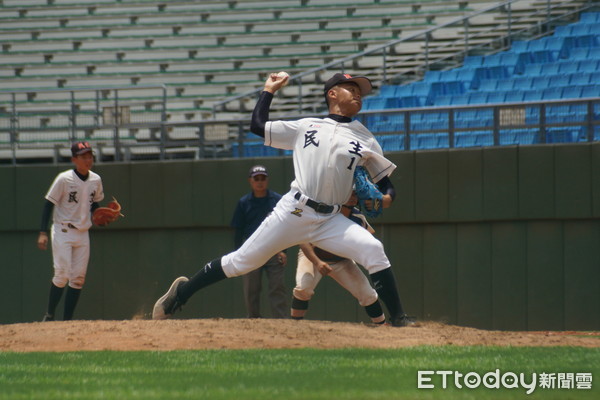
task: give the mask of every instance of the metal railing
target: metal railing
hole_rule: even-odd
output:
[[[429,107],[360,112],[357,118],[374,133],[385,152],[445,148],[456,148],[531,144],[591,142],[600,140],[600,98],[581,99],[439,107]],[[101,139],[86,136],[86,128],[82,126],[75,127],[65,125],[63,130],[72,129],[67,137],[60,139],[48,138],[39,145],[21,141],[19,136],[7,144],[0,141],[0,163],[13,164],[36,162],[62,163],[69,162],[70,156],[69,150],[70,140],[91,140],[96,150],[97,162],[190,159],[286,156],[292,153],[264,146],[262,138],[249,133],[250,119],[232,119],[182,122],[124,122],[107,125],[116,132],[129,131],[127,138],[117,133]],[[136,137],[131,129],[156,131],[155,137]],[[27,153],[41,147],[51,154],[33,156]],[[289,118],[308,117],[304,115]]]
[[[58,154],[62,147],[68,148],[68,143],[79,140],[97,142],[102,146],[108,142],[114,150],[115,160],[120,160],[123,142],[139,141],[133,134],[141,129],[152,129],[160,131],[158,136],[163,143],[165,137],[164,124],[167,119],[167,90],[165,85],[139,85],[141,86],[56,89],[40,89],[34,92],[30,90],[0,91],[0,151],[11,151],[15,164],[17,149],[28,149],[32,150],[50,147]]]

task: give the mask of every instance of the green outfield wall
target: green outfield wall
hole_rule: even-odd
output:
[[[398,194],[394,206],[373,222],[393,264],[407,311],[419,318],[489,329],[530,330],[600,330],[600,143],[391,153],[387,155],[399,166],[392,176]],[[247,170],[257,162],[269,167],[272,189],[285,194],[293,177],[292,158],[269,158],[125,164],[98,164],[94,169],[102,176],[106,197],[117,196],[127,216],[110,227],[91,229],[92,248],[88,277],[75,317],[79,319],[116,319],[147,318],[154,302],[178,275],[191,275],[206,262],[233,249],[233,232],[228,225],[238,198],[248,191]],[[2,279],[0,323],[39,321],[44,313],[52,270],[51,252],[38,250],[36,246],[44,195],[56,175],[70,165],[0,166],[0,272]],[[215,284],[194,296],[180,315],[187,318],[245,317],[240,277]],[[367,321],[365,313],[351,296],[329,279],[324,279],[310,305],[309,318],[346,321]],[[286,278],[291,297],[297,248],[290,249]],[[269,316],[268,306],[263,298],[264,316]]]

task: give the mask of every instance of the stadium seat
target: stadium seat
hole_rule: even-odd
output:
[[[581,14],[579,23],[591,24],[598,23],[600,22],[600,13],[598,12],[586,12]]]
[[[600,97],[600,84],[591,84],[591,85],[583,87],[581,97],[584,98],[589,98]]]
[[[501,130],[499,134],[499,141],[501,145],[526,145],[539,143],[538,130],[536,129],[510,129],[508,130]]]
[[[382,85],[380,88],[380,96],[385,97],[394,97],[397,95],[396,92],[398,87],[395,85]]]
[[[584,89],[580,86],[570,86],[564,88],[562,95],[563,98],[568,99],[580,98],[582,93],[582,89]]]
[[[376,137],[381,146],[383,151],[385,152],[400,151],[404,150],[404,140],[405,134],[398,134],[396,135],[380,135]]]

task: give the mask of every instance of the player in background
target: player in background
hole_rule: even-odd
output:
[[[362,98],[372,90],[371,81],[365,77],[354,77],[338,72],[324,84],[324,95],[330,112],[326,118],[304,118],[294,121],[269,121],[269,110],[274,94],[290,79],[273,73],[269,75],[252,114],[251,131],[265,138],[265,145],[286,150],[293,150],[294,176],[289,192],[284,195],[275,208],[254,233],[238,250],[210,261],[191,278],[183,277],[176,278],[166,293],[156,301],[153,311],[153,319],[168,319],[195,293],[205,287],[227,278],[243,275],[263,265],[271,255],[297,244],[310,242],[326,251],[354,260],[368,270],[379,297],[388,309],[392,326],[405,326],[415,324],[404,312],[391,266],[380,241],[363,228],[351,221],[339,212],[351,196],[355,168],[360,165],[365,167],[383,194],[383,208],[390,207],[395,194],[389,175],[397,167],[383,156],[383,152],[372,133],[359,122],[352,119],[362,108]]]
[[[269,189],[269,180],[267,168],[257,164],[249,170],[248,181],[251,188],[251,192],[243,196],[238,202],[230,225],[235,228],[235,249],[240,248],[272,210],[281,197],[280,194]],[[285,283],[285,266],[287,262],[287,254],[282,251],[272,256],[262,267],[243,275],[243,287],[245,304],[248,318],[261,318],[260,307],[260,301],[263,271],[266,275],[268,282],[268,296],[271,309],[271,317],[276,318],[287,318],[288,313]]]
[[[53,221],[50,234],[52,249],[54,274],[51,283],[47,311],[42,321],[51,321],[55,319],[55,310],[67,285],[65,298],[63,320],[71,320],[85,281],[90,252],[89,230],[92,225],[92,211],[99,207],[98,202],[104,198],[103,186],[100,176],[91,170],[94,160],[92,148],[88,142],[77,142],[71,146],[73,168],[58,174],[46,195],[42,214],[41,227],[36,244],[40,250],[46,250],[49,242],[48,225],[51,214]]]
[[[293,291],[291,317],[298,320],[303,319],[308,309],[309,301],[314,294],[316,287],[323,276],[330,276],[353,295],[364,308],[373,323],[377,325],[385,325],[385,318],[377,294],[366,277],[355,262],[349,259],[341,257],[318,248],[309,243],[300,245],[296,275],[296,286]],[[349,201],[342,206],[341,213],[373,234],[374,230],[356,207],[358,200],[354,191]]]

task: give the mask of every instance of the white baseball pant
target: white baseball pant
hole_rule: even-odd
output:
[[[378,298],[377,294],[366,277],[355,262],[349,259],[344,259],[340,261],[329,263],[333,270],[329,275],[354,296],[363,307],[373,304]],[[305,256],[302,250],[299,250],[298,257],[298,262],[296,274],[296,286],[293,290],[294,297],[306,301],[310,300],[314,294],[315,289],[323,275],[315,268],[313,263]]]
[[[365,229],[338,212],[330,214],[319,213],[304,204],[306,200],[303,196],[299,201],[294,198],[295,192],[291,191],[284,195],[277,204],[273,211],[239,249],[222,257],[221,262],[226,277],[240,276],[261,266],[274,254],[300,243],[311,243],[322,249],[352,260],[365,267],[370,275],[390,267],[390,263],[384,251],[383,244]]]
[[[65,287],[68,283],[70,287],[77,289],[81,289],[84,285],[90,253],[89,231],[82,231],[69,227],[65,224],[53,224],[51,234],[54,269],[54,275],[52,281],[54,285],[60,288]]]

